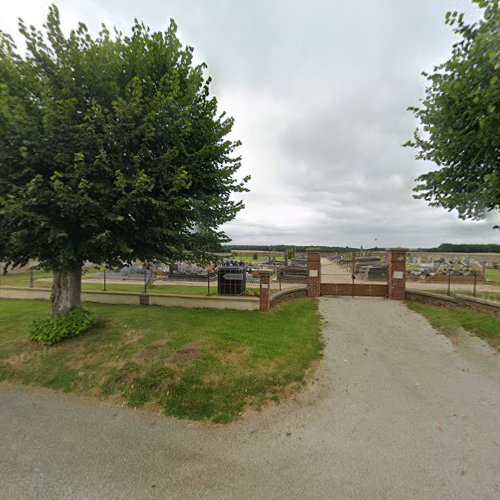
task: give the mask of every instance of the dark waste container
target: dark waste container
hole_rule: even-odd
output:
[[[242,295],[246,289],[246,270],[244,266],[234,265],[236,266],[221,266],[217,268],[218,276],[218,294],[223,295]]]

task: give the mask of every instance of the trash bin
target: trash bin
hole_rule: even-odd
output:
[[[218,295],[242,295],[246,289],[246,270],[244,266],[237,265],[231,266],[224,265],[217,268],[218,276]]]

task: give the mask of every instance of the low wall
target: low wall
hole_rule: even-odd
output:
[[[106,304],[125,305],[157,305],[167,307],[202,308],[221,309],[244,310],[259,310],[259,299],[252,297],[230,297],[175,294],[143,294],[124,292],[81,291],[82,302]],[[31,300],[50,300],[51,289],[45,288],[5,287],[0,287],[0,298]]]
[[[496,302],[474,297],[458,294],[454,296],[449,296],[437,294],[430,292],[418,290],[406,290],[406,300],[416,302],[444,307],[462,307],[478,311],[496,314],[500,314],[500,302]]]
[[[380,284],[368,284],[364,283],[362,284],[354,284],[354,296],[381,297],[386,297],[388,294],[388,285]],[[321,283],[321,295],[349,296],[353,296],[353,285],[350,283],[333,284],[327,283]]]
[[[270,307],[273,307],[283,302],[294,299],[303,298],[307,297],[307,287],[295,287],[297,288],[292,288],[278,292],[270,296]]]

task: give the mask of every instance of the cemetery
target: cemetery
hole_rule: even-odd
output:
[[[414,257],[410,258],[409,267],[407,274],[409,280],[427,283],[446,283],[449,279],[456,283],[472,284],[473,283],[484,283],[485,279],[485,266],[480,264],[477,260],[472,259],[468,257],[462,258],[453,257],[455,258],[435,257],[431,256],[425,261],[420,257]]]
[[[333,279],[338,275],[340,280],[344,281],[352,280],[352,276],[359,282],[387,282],[388,265],[385,260],[385,255],[377,253],[368,255],[364,252],[360,252],[360,256],[353,253],[339,254],[329,257],[331,264],[323,271]]]

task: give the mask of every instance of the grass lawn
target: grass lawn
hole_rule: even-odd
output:
[[[487,268],[485,271],[485,278],[488,280],[494,281],[498,283],[500,283],[500,269]]]
[[[179,294],[202,295],[208,295],[208,288],[206,282],[199,286],[195,285],[165,284],[157,281],[152,287],[148,287],[148,293],[155,294]],[[0,279],[0,284],[6,286],[30,287],[30,273],[11,273],[13,274],[2,275]],[[119,284],[113,284],[107,283],[106,289],[111,292],[115,291],[137,293],[143,293],[144,289],[144,285],[124,282]],[[52,278],[52,272],[36,272],[34,275],[34,287],[40,287],[51,288],[51,282],[45,281],[39,281],[38,278]],[[89,283],[82,280],[82,290],[97,291],[103,291],[103,283]],[[210,295],[217,295],[217,282],[213,280],[210,284]],[[261,291],[257,288],[253,288],[252,296],[258,296]],[[93,278],[95,273],[91,273],[83,276],[83,279]],[[277,289],[273,288],[270,293],[275,293]]]
[[[453,335],[460,334],[463,329],[487,341],[496,349],[500,351],[500,318],[492,314],[478,312],[460,308],[447,309],[413,302],[406,303],[410,309],[424,315],[434,328],[446,334]]]
[[[476,293],[476,297],[481,298],[488,300],[495,301],[500,301],[500,293],[496,292],[482,291],[483,292],[478,292]],[[464,295],[473,296],[472,292],[467,291],[465,292],[459,292]]]
[[[476,291],[476,298],[482,298],[487,300],[496,301],[500,301],[500,293],[496,292],[482,291]],[[469,296],[473,296],[472,291],[455,291],[451,290],[451,295],[460,294]],[[447,295],[447,290],[429,290],[430,292],[439,294],[443,295]]]
[[[9,273],[5,275],[2,274],[0,277],[0,285],[7,286],[11,286],[28,287],[30,284],[30,275],[29,271],[24,273]],[[50,286],[51,283],[35,281],[39,278],[52,278],[52,272],[47,272],[37,271],[33,273],[34,282],[34,286],[43,287]]]
[[[202,286],[188,285],[178,285],[156,284],[152,287],[148,288],[148,292],[152,293],[206,295],[208,294],[208,288],[206,284]],[[1,285],[10,286],[29,287],[30,283],[30,273],[13,273],[1,276],[0,281]],[[125,283],[116,284],[106,284],[107,291],[116,291],[142,293],[145,287],[141,284]],[[39,281],[38,278],[52,278],[52,272],[34,272],[34,286],[50,288],[52,282],[43,281]],[[82,285],[82,290],[90,290],[103,291],[103,283],[87,283],[83,280]],[[211,282],[210,287],[210,294],[217,294],[217,282]],[[83,279],[93,277],[93,275],[84,275]]]
[[[147,288],[147,293],[156,294],[180,294],[203,295],[208,295],[208,288],[206,284],[204,286],[188,285],[155,285]],[[124,284],[107,284],[106,287],[107,291],[117,291],[124,292],[143,293],[144,289],[144,285],[122,283]],[[103,285],[100,283],[90,283],[82,282],[82,290],[88,290],[103,291]],[[210,294],[212,295],[217,294],[217,283],[212,282],[210,286]],[[46,283],[45,286],[50,286],[50,283]]]
[[[300,387],[312,362],[321,356],[320,320],[316,301],[302,300],[285,304],[268,313],[174,308],[95,305],[87,306],[98,318],[97,326],[82,336],[70,339],[50,347],[45,347],[30,341],[26,335],[32,319],[50,316],[48,302],[7,300],[0,300],[0,379],[47,387],[105,398],[112,397],[125,400],[130,406],[139,407],[145,405],[162,409],[166,414],[188,419],[230,422],[248,405],[258,408],[267,400],[277,401],[293,389]]]
[[[421,266],[418,264],[407,263],[409,262],[406,263],[406,268],[409,269],[419,269]]]

